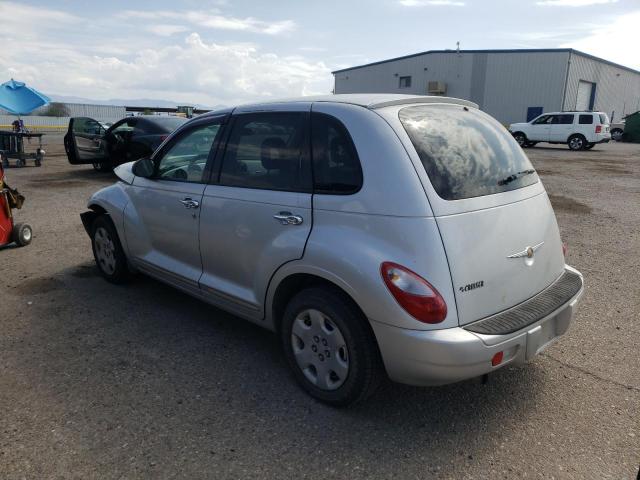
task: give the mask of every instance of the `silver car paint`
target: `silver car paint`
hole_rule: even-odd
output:
[[[155,259],[156,268],[144,269],[151,275],[251,321],[274,330],[273,299],[278,285],[290,275],[302,273],[322,277],[337,285],[353,298],[369,319],[377,339],[387,371],[393,380],[420,385],[448,383],[491,371],[490,359],[496,345],[520,345],[520,351],[503,363],[525,360],[527,339],[536,337],[531,328],[489,341],[458,327],[482,311],[493,313],[520,297],[512,292],[491,307],[496,298],[492,293],[491,301],[470,300],[472,315],[458,306],[452,277],[465,276],[451,271],[447,254],[467,255],[471,264],[485,253],[480,249],[465,253],[449,245],[466,228],[463,221],[448,224],[443,217],[461,217],[467,212],[495,212],[473,219],[486,225],[501,221],[501,211],[520,208],[529,198],[536,209],[549,203],[541,183],[500,194],[450,202],[438,198],[411,143],[398,120],[397,111],[411,102],[407,98],[389,99],[385,108],[364,108],[364,100],[330,101],[330,97],[309,104],[313,110],[331,114],[341,120],[350,132],[361,159],[364,181],[362,190],[350,196],[312,195],[263,191],[217,186],[194,186],[195,191],[164,191],[174,199],[187,193],[197,196],[202,188],[199,240],[176,245],[176,250],[156,240],[143,219],[153,208],[140,205],[145,196],[136,192],[137,200],[130,204],[132,188],[143,188],[136,177],[132,186],[122,182],[97,192],[88,203],[106,209],[114,220],[129,258]],[[433,326],[416,321],[399,307],[382,282],[378,266],[385,260],[403,264],[429,280],[442,294],[449,308],[445,322]],[[560,274],[564,266],[554,214],[550,208],[542,208],[544,237],[557,252],[539,264],[552,276]],[[537,241],[526,236],[539,232],[525,231],[490,247],[504,257]],[[269,215],[283,207],[291,208],[304,217],[303,227],[270,223]],[[559,336],[567,327],[580,292],[563,308],[537,323],[556,322]],[[199,283],[193,284],[193,267],[177,249],[202,250],[204,267]],[[191,213],[172,208],[173,201],[157,202],[176,224],[187,225]],[[242,107],[242,111],[307,108],[307,101]],[[542,283],[520,281],[522,298],[534,296]],[[124,165],[118,175],[129,181],[131,165]],[[162,222],[153,220],[153,228],[159,229]],[[465,316],[461,322],[458,318],[459,308]],[[179,260],[162,258],[175,254]],[[178,241],[186,239],[182,232]],[[163,252],[151,252],[162,247]]]

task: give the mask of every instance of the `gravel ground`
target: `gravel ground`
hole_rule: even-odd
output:
[[[272,334],[144,277],[125,287],[112,286],[99,278],[93,264],[89,241],[78,218],[90,193],[114,180],[109,174],[98,174],[89,167],[67,165],[59,138],[51,136],[44,167],[7,170],[8,181],[26,195],[28,201],[17,216],[33,225],[36,237],[28,248],[1,248],[0,361],[0,479],[83,478],[435,478],[480,479],[513,478],[636,479],[640,460],[640,282],[640,145],[621,144],[598,146],[592,151],[575,153],[564,147],[536,147],[527,151],[551,195],[564,240],[569,244],[569,262],[584,273],[587,288],[573,325],[566,336],[526,367],[502,369],[484,386],[477,380],[436,388],[412,388],[388,382],[368,403],[351,409],[335,410],[309,399],[293,382]]]

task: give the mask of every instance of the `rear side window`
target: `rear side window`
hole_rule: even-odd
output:
[[[424,105],[403,108],[399,113],[399,118],[416,150],[434,188],[439,196],[446,200],[456,200],[494,194],[522,188],[537,182],[538,178],[530,162],[522,150],[501,124],[491,117],[477,110],[457,105]]]
[[[593,116],[590,114],[583,114],[579,115],[579,124],[593,124]]]
[[[308,156],[302,145],[309,145],[305,140],[308,127],[308,114],[297,112],[269,112],[240,115],[236,118],[229,138],[223,159],[220,180],[221,185],[261,189],[293,191],[311,191],[310,169],[308,165]]]
[[[314,179],[314,192],[326,194],[349,194],[357,192],[362,187],[362,172],[360,162],[353,142],[345,127],[335,118],[325,114],[312,113],[312,159]]]
[[[609,124],[609,120],[606,114],[599,114],[600,123],[604,125],[605,125]]]

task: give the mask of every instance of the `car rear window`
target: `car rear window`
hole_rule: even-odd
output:
[[[522,188],[537,182],[538,177],[530,162],[519,146],[503,126],[491,117],[475,109],[456,105],[423,105],[403,108],[399,113],[399,118],[416,150],[434,188],[439,196],[447,200],[457,200],[504,192]]]

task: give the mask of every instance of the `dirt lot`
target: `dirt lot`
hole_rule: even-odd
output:
[[[636,479],[640,460],[640,253],[640,145],[616,144],[595,147],[593,151],[574,153],[563,147],[537,147],[528,151],[552,198],[564,240],[570,245],[569,262],[584,273],[587,289],[574,323],[567,336],[526,367],[503,369],[485,385],[476,380],[439,388],[419,389],[389,383],[364,406],[338,411],[311,400],[292,382],[273,335],[144,277],[125,287],[111,286],[97,277],[89,242],[78,218],[90,193],[114,180],[110,175],[67,165],[58,138],[53,138],[43,168],[8,169],[8,180],[27,196],[27,204],[17,215],[34,226],[35,236],[31,247],[0,249],[0,479],[87,478],[463,478],[476,479],[517,478]]]

